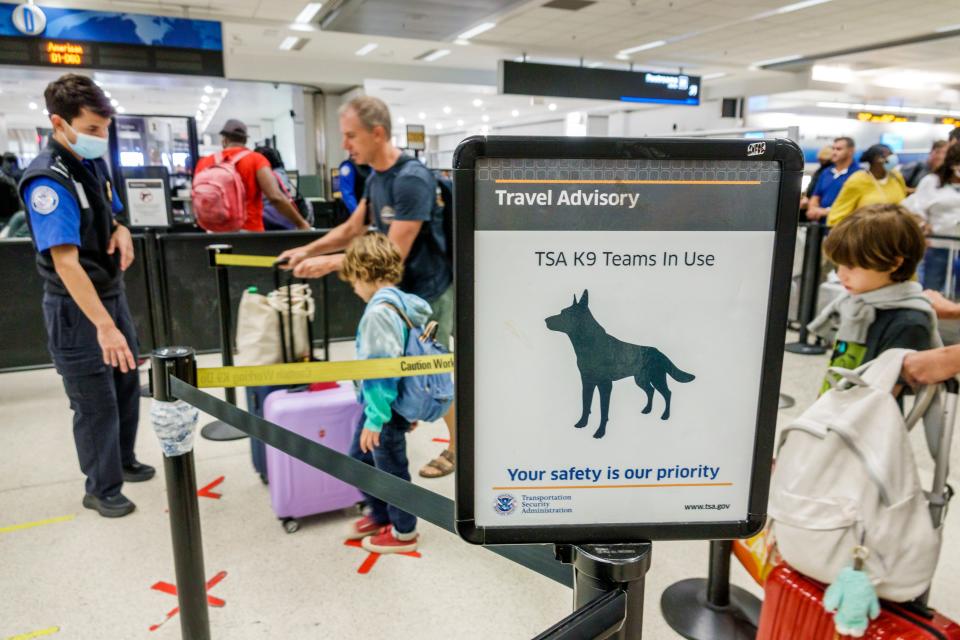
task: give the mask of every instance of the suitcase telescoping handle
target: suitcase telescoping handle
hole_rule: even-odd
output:
[[[942,409],[942,422],[940,426],[939,439],[935,460],[934,475],[930,495],[930,509],[934,527],[940,527],[944,520],[948,503],[953,493],[948,484],[949,463],[960,384],[954,377],[939,385],[927,385],[922,387],[917,394],[914,405],[905,420],[908,430],[913,428],[931,408],[938,390],[942,388],[944,392],[944,403]]]
[[[290,335],[289,350],[288,354],[283,318],[283,314],[278,311],[281,344],[284,362],[289,363],[295,361],[296,357],[294,324],[293,319],[293,308],[292,285],[295,279],[291,271],[287,284],[287,303],[288,309],[286,330]],[[308,343],[307,354],[308,361],[315,361],[313,350],[314,341],[313,324],[309,315],[309,308],[306,318],[307,328],[307,339]],[[281,291],[281,267],[289,262],[288,258],[275,261],[273,265],[273,274],[276,291]],[[307,287],[310,287],[305,278],[300,278],[299,282]]]

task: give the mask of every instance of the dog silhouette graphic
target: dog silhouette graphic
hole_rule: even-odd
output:
[[[665,408],[660,418],[667,421],[670,417],[671,395],[667,379],[668,375],[681,383],[694,381],[695,376],[676,367],[671,360],[656,348],[628,343],[609,335],[594,317],[589,308],[589,293],[585,289],[580,300],[573,296],[573,304],[545,320],[548,329],[567,334],[573,346],[582,384],[582,415],[574,427],[581,428],[587,427],[595,388],[599,388],[601,417],[599,427],[592,437],[603,438],[606,430],[613,381],[631,377],[646,394],[647,402],[641,413],[648,414],[653,410],[654,389],[665,399]]]

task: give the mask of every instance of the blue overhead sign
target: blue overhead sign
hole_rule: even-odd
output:
[[[97,11],[7,3],[0,3],[0,37],[40,36],[48,39],[216,51],[223,51],[222,27],[220,22],[130,13]]]

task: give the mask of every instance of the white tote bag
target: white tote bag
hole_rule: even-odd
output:
[[[267,296],[248,290],[244,292],[239,305],[236,338],[237,355],[234,360],[238,366],[251,366],[275,364],[285,362],[281,346],[280,323],[282,315],[284,336],[288,353],[290,353],[290,314],[292,310],[294,362],[304,360],[310,353],[308,325],[314,318],[314,300],[309,286],[305,284],[292,284],[288,301],[288,285],[271,292]]]

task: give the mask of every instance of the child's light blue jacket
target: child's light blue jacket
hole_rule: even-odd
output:
[[[357,359],[390,358],[400,357],[404,355],[408,331],[405,322],[393,309],[382,303],[387,302],[401,309],[415,326],[423,326],[432,312],[430,305],[418,296],[406,293],[395,287],[386,287],[377,291],[368,303],[358,326],[356,341]],[[360,389],[360,398],[364,405],[364,428],[380,433],[383,425],[391,419],[391,406],[398,394],[398,378],[363,380]]]

